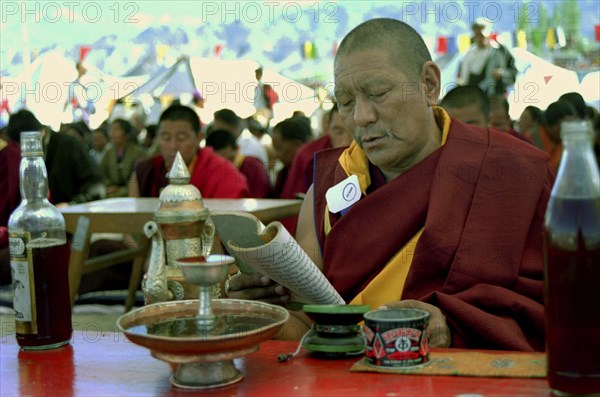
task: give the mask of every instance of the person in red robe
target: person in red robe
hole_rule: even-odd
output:
[[[274,126],[272,134],[273,142],[273,147],[275,151],[276,158],[283,164],[283,168],[279,171],[274,188],[276,197],[281,199],[283,190],[289,178],[291,166],[299,149],[311,138],[311,129],[309,120],[303,116],[297,116],[286,119]]]
[[[440,91],[440,70],[431,57],[423,40],[413,28],[398,20],[382,18],[367,21],[352,30],[339,45],[334,64],[335,92],[341,116],[355,140],[348,149],[334,149],[317,153],[315,181],[305,198],[298,227],[298,242],[348,303],[367,304],[374,308],[414,307],[428,311],[431,315],[428,330],[430,346],[529,351],[544,349],[544,330],[542,232],[543,219],[555,174],[546,164],[547,155],[535,147],[495,130],[474,127],[450,118],[444,110],[436,105]],[[238,274],[230,280],[228,297],[261,299],[277,303],[289,302],[289,292],[259,275]],[[356,176],[360,197],[351,205],[340,205],[341,193],[326,201],[325,192],[342,181],[347,187],[349,175]],[[303,318],[295,315],[297,327]],[[332,214],[331,205],[339,211]]]
[[[575,108],[569,101],[559,100],[548,106],[544,113],[543,124],[540,129],[540,138],[542,145],[542,149],[549,155],[548,165],[557,172],[562,157],[563,147],[560,135],[561,123],[564,121],[574,121],[578,119],[578,114]]]
[[[184,161],[189,168],[191,177],[190,183],[198,188],[204,198],[242,198],[251,197],[246,179],[231,163],[213,152],[212,148],[199,148],[201,138],[200,129],[200,121],[193,109],[180,105],[173,105],[164,111],[159,120],[157,137],[160,145],[160,154],[141,161],[137,164],[129,188],[129,197],[158,197],[162,188],[168,185],[167,173],[171,166],[177,153],[180,152]]]
[[[250,191],[250,197],[255,198],[266,198],[271,195],[272,189],[265,166],[258,158],[251,156],[245,156],[241,154],[235,138],[231,132],[223,129],[211,130],[206,139],[206,146],[212,148],[214,152],[234,164],[237,169],[246,177]]]
[[[0,285],[10,284],[11,280],[9,261],[8,242],[8,229],[7,231],[8,220],[11,214],[18,206],[21,200],[19,188],[19,171],[21,156],[19,145],[13,141],[0,138],[0,193],[0,233]]]
[[[346,129],[339,115],[337,104],[336,103],[327,115],[325,131],[325,135],[313,141],[306,143],[299,148],[295,155],[291,165],[281,193],[280,198],[287,199],[294,199],[305,196],[304,195],[313,182],[314,169],[314,157],[317,152],[328,149],[349,146],[352,140],[351,136]],[[286,218],[284,223],[289,231],[295,232],[297,226],[298,216]]]
[[[322,150],[349,146],[352,140],[351,136],[346,129],[339,115],[336,103],[333,107],[327,115],[325,133],[322,137],[307,143],[300,147],[296,153],[290,169],[280,197],[287,199],[292,199],[305,194],[313,181],[313,176],[314,154]]]

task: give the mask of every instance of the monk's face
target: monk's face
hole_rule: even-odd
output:
[[[275,153],[275,157],[283,163],[283,165],[287,167],[291,165],[297,151],[301,147],[303,143],[299,140],[288,140],[284,139],[279,131],[275,129],[272,136],[273,144],[273,148]]]
[[[533,128],[535,124],[535,122],[529,110],[525,109],[520,116],[519,121],[519,131],[522,133],[526,132]]]
[[[399,64],[390,61],[386,51],[382,50],[353,51],[336,59],[334,70],[335,92],[341,118],[353,138],[363,150],[370,161],[385,173],[402,173],[430,153],[435,145],[439,146],[441,132],[437,131],[438,137],[433,137],[431,105],[436,104],[439,93],[439,69],[431,61],[424,65],[421,76],[409,79]],[[437,73],[437,81],[433,81],[430,73]]]
[[[110,140],[112,144],[116,147],[120,148],[125,146],[129,140],[128,135],[122,127],[120,123],[115,122],[110,125],[109,132]]]
[[[351,136],[346,128],[344,123],[338,112],[334,112],[329,123],[327,127],[328,134],[330,138],[332,147],[336,148],[341,147],[345,147],[349,146],[352,140],[352,136]]]
[[[495,128],[504,131],[508,131],[511,129],[512,125],[510,118],[501,104],[496,104],[492,103],[490,107],[490,111],[488,121],[488,127]]]
[[[230,146],[228,146],[215,151],[215,153],[228,160],[233,163],[235,160],[237,153],[238,150]]]
[[[180,152],[185,163],[189,165],[199,149],[199,138],[198,134],[192,127],[191,123],[185,120],[162,120],[158,127],[158,136],[160,148],[160,152],[164,159],[168,170],[171,166],[177,153]]]

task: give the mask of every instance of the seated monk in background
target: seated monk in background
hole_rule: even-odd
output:
[[[230,161],[246,178],[247,180],[251,198],[266,198],[270,196],[272,191],[272,187],[264,165],[258,158],[241,154],[240,150],[235,138],[231,132],[223,129],[211,130],[206,139],[206,146],[212,148],[215,153]]]
[[[480,87],[476,85],[465,85],[455,87],[447,93],[441,101],[440,106],[448,113],[450,117],[464,123],[480,127],[485,127],[496,128],[526,142],[531,143],[530,139],[518,133],[512,128],[512,124],[508,112],[508,102],[499,95],[494,96],[495,100],[493,107],[490,99]]]
[[[172,105],[162,113],[159,120],[157,135],[160,147],[160,154],[141,161],[137,165],[130,181],[129,197],[159,197],[160,191],[169,184],[167,174],[171,167],[177,153],[180,152],[191,176],[190,183],[198,188],[204,198],[243,198],[250,197],[249,190],[246,179],[230,162],[214,153],[212,148],[200,148],[199,144],[202,138],[200,130],[200,121],[195,111],[188,107],[180,105]]]
[[[317,154],[314,183],[307,193],[300,216],[297,234],[300,245],[322,270],[347,303],[369,305],[373,308],[415,307],[431,313],[429,329],[431,346],[528,351],[544,349],[542,230],[543,219],[554,176],[546,163],[547,156],[535,147],[496,130],[471,126],[450,118],[444,110],[436,106],[440,90],[440,69],[432,60],[424,41],[409,25],[394,19],[374,19],[357,26],[341,42],[334,63],[335,94],[340,114],[354,141],[349,148],[324,151]],[[228,296],[232,298],[258,299],[279,304],[289,301],[289,292],[262,276],[238,274],[231,279]],[[362,194],[359,201],[337,213],[331,213],[324,194],[328,189],[351,176],[357,175]],[[300,325],[302,318],[298,313],[295,326]]]
[[[352,138],[346,129],[339,115],[337,104],[336,103],[327,115],[325,133],[322,137],[301,146],[296,153],[290,167],[289,172],[281,193],[280,198],[287,199],[295,199],[304,196],[308,189],[313,184],[314,168],[314,155],[319,151],[333,148],[346,147],[350,145]],[[298,216],[285,218],[284,226],[293,234],[296,230],[297,226]]]
[[[297,116],[291,118],[285,119],[274,126],[272,132],[273,146],[275,153],[277,159],[282,163],[283,167],[279,172],[274,187],[274,194],[275,198],[282,198],[281,193],[288,180],[290,168],[298,150],[311,138],[311,131],[310,122],[304,116]]]
[[[313,183],[313,175],[314,157],[315,153],[322,150],[349,146],[352,140],[352,136],[347,131],[339,115],[336,103],[327,115],[327,126],[323,136],[300,147],[296,153],[288,174],[288,176],[280,197],[287,199],[296,199],[298,194],[305,194],[308,189]]]

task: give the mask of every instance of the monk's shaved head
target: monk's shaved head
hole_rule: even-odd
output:
[[[383,50],[389,53],[390,61],[398,66],[409,78],[416,79],[420,76],[423,64],[432,59],[425,43],[419,34],[409,25],[399,20],[388,18],[375,18],[367,21],[359,25],[346,35],[340,44],[334,61],[337,63],[340,58],[354,52],[369,50]]]
[[[455,87],[446,94],[440,103],[440,106],[447,110],[450,109],[461,109],[475,104],[487,122],[488,115],[490,111],[490,101],[488,97],[482,89],[475,85],[466,85],[464,86],[459,86]]]

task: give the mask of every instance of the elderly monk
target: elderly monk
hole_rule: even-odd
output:
[[[349,33],[340,44],[334,63],[335,93],[341,117],[355,140],[349,148],[317,153],[314,184],[308,191],[301,211],[297,234],[299,242],[348,303],[369,305],[373,308],[412,307],[427,310],[431,315],[429,328],[431,346],[531,351],[544,349],[543,277],[542,266],[542,223],[554,176],[546,164],[546,155],[534,147],[498,131],[471,126],[452,119],[436,105],[440,90],[440,71],[417,32],[405,23],[391,19],[374,19],[361,24]],[[231,279],[229,296],[283,303],[289,301],[288,291],[261,276],[240,275]],[[328,189],[351,176],[357,175],[362,195],[359,201],[333,214],[325,197]]]
[[[137,165],[129,185],[129,197],[159,197],[160,192],[169,182],[166,176],[172,165],[178,151],[180,152],[185,163],[188,167],[191,176],[190,183],[198,188],[204,198],[244,198],[250,196],[249,190],[246,179],[230,162],[213,152],[212,148],[199,148],[202,137],[199,118],[194,110],[188,107],[180,105],[172,105],[162,113],[159,120],[157,136],[160,147],[160,154],[156,156],[140,161]]]

